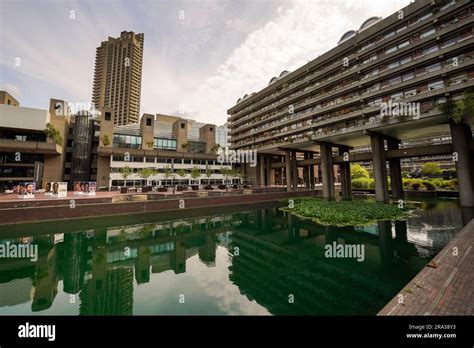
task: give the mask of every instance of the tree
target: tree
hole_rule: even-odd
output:
[[[195,180],[201,176],[201,173],[199,168],[195,166],[194,166],[191,171],[191,178]]]
[[[154,141],[149,141],[145,144],[149,147],[147,148],[153,148],[154,144]]]
[[[354,163],[350,165],[351,177],[351,179],[365,178],[369,178],[369,172],[359,164],[358,163]]]
[[[127,166],[123,166],[125,167],[120,168],[120,173],[124,180],[124,186],[126,186],[127,180],[127,179],[133,172],[131,168]]]
[[[182,149],[184,150],[188,149],[189,145],[188,143],[183,143],[181,146]]]
[[[106,146],[110,145],[110,140],[108,136],[109,135],[104,135],[101,139],[103,145]]]
[[[60,133],[52,124],[48,123],[47,123],[46,127],[43,131],[47,136],[47,137],[51,139],[55,144],[60,145],[62,144],[63,139]]]
[[[225,167],[221,167],[220,171],[221,173],[224,177],[224,182],[226,186],[226,192],[228,189],[227,180],[229,175],[231,175],[232,171],[232,169]]]
[[[143,168],[138,171],[138,175],[146,180],[146,186],[148,186],[148,181],[147,179],[151,176],[155,174],[155,171],[153,169],[149,168]]]
[[[208,186],[210,183],[210,178],[213,173],[212,169],[208,168],[207,168],[205,172],[205,174],[208,179]]]
[[[177,173],[177,175],[183,178],[185,178],[187,174],[187,171],[184,169],[178,169],[176,173]]]
[[[456,123],[460,123],[464,120],[467,121],[467,118],[472,117],[474,110],[474,90],[471,88],[465,91],[463,97],[459,99],[454,100],[450,96],[446,101],[446,102],[439,105],[438,108],[443,114],[445,114]]]
[[[434,162],[428,162],[422,165],[421,171],[424,176],[434,176],[438,175],[442,173],[442,171],[438,163]]]
[[[175,191],[174,184],[174,180],[175,174],[173,169],[169,166],[167,166],[164,170],[164,175],[166,179],[170,178],[171,176],[172,180],[173,193],[173,195]]]
[[[219,144],[214,144],[211,149],[211,152],[215,153],[218,152],[219,149],[221,148]]]

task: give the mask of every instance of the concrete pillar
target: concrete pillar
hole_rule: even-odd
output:
[[[310,189],[313,190],[315,189],[315,170],[314,165],[310,165],[309,170],[310,168]],[[313,155],[311,155],[311,160],[313,157]]]
[[[271,185],[271,169],[272,157],[271,155],[267,155],[266,157],[265,155],[265,185],[267,186]]]
[[[325,143],[320,145],[321,155],[321,168],[323,191],[323,198],[334,198],[334,174],[333,169],[332,146],[329,144]]]
[[[384,139],[378,134],[370,134],[371,140],[372,159],[375,184],[375,196],[377,202],[384,202],[388,201],[387,173],[386,168],[386,161],[384,143]]]
[[[287,190],[288,192],[291,191],[291,165],[290,150],[286,150],[285,153],[285,174]]]
[[[298,187],[298,179],[297,160],[296,151],[292,151],[291,161],[292,169],[292,179],[293,191],[297,191]]]
[[[340,166],[340,173],[341,185],[342,197],[345,199],[351,198],[352,196],[351,180],[350,163],[349,161],[342,163],[338,166]],[[339,155],[345,156],[344,155],[344,153],[349,153],[349,148],[340,146],[342,147],[339,147]]]
[[[401,166],[399,158],[390,158],[389,161],[389,165],[391,185],[391,194],[394,199],[400,199],[404,197],[404,192],[403,188]],[[399,142],[395,139],[387,139],[388,150],[399,149]]]
[[[309,165],[305,165],[303,169],[303,175],[305,186],[306,189],[310,189],[310,167]],[[309,159],[309,153],[305,152],[304,155],[304,159]]]
[[[459,187],[460,203],[461,207],[474,207],[474,196],[473,189],[474,173],[471,172],[472,164],[471,165],[472,158],[470,157],[469,146],[472,139],[472,135],[470,127],[464,123],[455,123],[454,121],[450,121],[451,134],[452,138],[454,154],[457,155],[457,161],[455,161],[457,175]]]
[[[258,172],[258,176],[257,180],[258,180],[257,184],[261,186],[264,186],[265,184],[265,155],[259,155],[258,166],[259,170]]]

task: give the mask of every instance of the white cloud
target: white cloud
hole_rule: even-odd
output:
[[[321,1],[299,1],[290,3],[276,10],[274,19],[250,34],[244,42],[234,50],[225,62],[217,68],[215,74],[207,78],[188,99],[188,103],[191,109],[195,110],[197,118],[202,121],[223,124],[227,119],[226,110],[235,104],[236,100],[246,94],[258,91],[265,87],[273,76],[278,76],[284,69],[293,70],[332,48],[336,46],[338,40],[347,30],[358,29],[364,20],[373,15],[385,17],[393,13],[408,4],[409,0],[396,0],[389,3],[376,0],[358,0],[344,1],[325,0]]]

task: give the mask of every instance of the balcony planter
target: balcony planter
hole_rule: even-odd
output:
[[[207,187],[206,185],[204,189],[207,190],[213,190],[213,187],[209,185]]]
[[[177,191],[183,191],[187,190],[187,187],[181,186],[177,186]]]
[[[199,189],[199,185],[192,185],[191,187],[193,191],[198,191]]]
[[[125,187],[121,187],[120,189],[120,193],[123,194],[128,192],[128,189]]]
[[[167,188],[163,187],[159,187],[161,188],[158,188],[158,192],[167,192]]]
[[[208,197],[209,193],[210,192],[204,191],[197,191],[196,193],[197,197]]]
[[[226,185],[219,185],[218,188],[222,190],[222,189],[226,189]]]

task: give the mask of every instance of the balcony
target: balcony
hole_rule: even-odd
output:
[[[56,144],[52,143],[45,142],[25,141],[21,141],[6,139],[0,139],[0,152],[12,152],[29,153],[49,155],[60,155],[62,152],[62,147]]]

